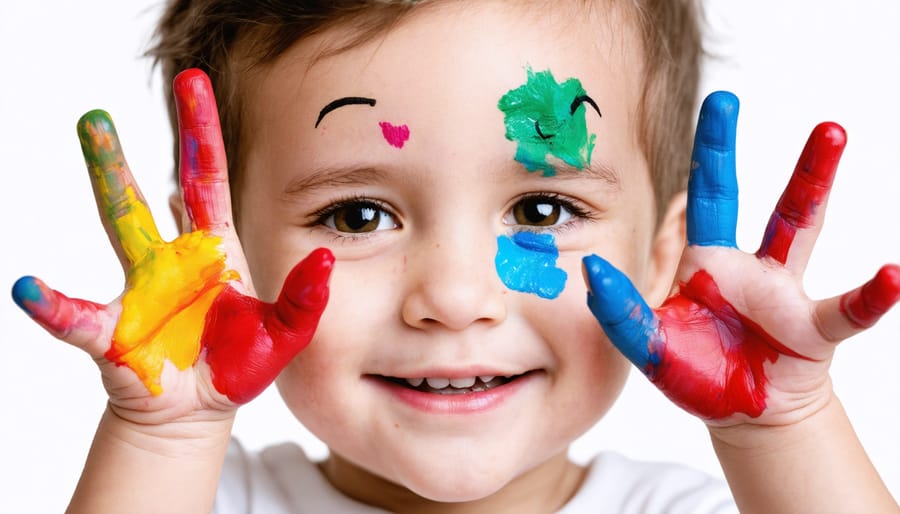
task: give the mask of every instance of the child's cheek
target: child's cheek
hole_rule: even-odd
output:
[[[559,253],[552,235],[527,232],[520,232],[512,236],[498,236],[497,241],[498,247],[495,263],[496,270],[502,282],[511,290],[534,294],[542,298],[555,299],[565,290],[568,274],[556,265]]]

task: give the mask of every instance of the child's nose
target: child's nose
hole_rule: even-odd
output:
[[[494,262],[497,248],[494,235],[485,233],[477,236],[473,234],[460,234],[456,237],[439,242],[423,241],[417,245],[414,256],[410,254],[410,264],[407,269],[407,293],[402,304],[402,316],[405,323],[416,328],[427,329],[441,327],[456,331],[463,330],[474,324],[494,325],[503,321],[507,313],[505,289],[496,272]]]

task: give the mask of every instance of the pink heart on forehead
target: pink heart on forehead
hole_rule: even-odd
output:
[[[409,128],[405,125],[395,126],[388,122],[379,122],[383,136],[390,145],[398,148],[402,148],[405,142],[409,139],[410,135]]]

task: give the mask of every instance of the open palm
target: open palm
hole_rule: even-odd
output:
[[[833,123],[822,123],[813,130],[792,177],[772,215],[759,250],[754,255],[737,250],[735,239],[738,193],[735,172],[735,139],[738,99],[728,92],[710,94],[702,106],[695,139],[687,212],[688,245],[679,264],[674,294],[655,310],[649,308],[625,276],[600,257],[588,256],[584,261],[591,293],[587,303],[610,339],[670,400],[713,425],[728,425],[745,422],[772,425],[794,423],[825,405],[832,393],[827,371],[837,343],[875,323],[900,297],[900,265],[885,265],[870,282],[841,296],[819,301],[809,300],[802,287],[802,276],[823,221],[826,201],[846,138],[843,128]]]
[[[32,277],[22,277],[12,289],[16,302],[53,335],[88,352],[99,364],[112,407],[118,415],[142,423],[160,423],[206,411],[227,411],[252,399],[271,383],[288,361],[309,343],[326,303],[333,258],[329,250],[315,250],[289,273],[279,298],[273,305],[256,300],[241,247],[233,226],[225,157],[217,111],[209,79],[200,70],[187,70],[176,77],[174,85],[180,136],[180,180],[189,227],[172,242],[163,241],[125,161],[113,123],[105,111],[90,111],[78,122],[78,132],[102,221],[123,266],[126,279],[123,295],[106,305],[66,297]]]

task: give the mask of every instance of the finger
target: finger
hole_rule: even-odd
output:
[[[709,95],[702,104],[697,126],[692,157],[692,168],[688,184],[687,235],[689,245],[736,247],[736,232],[738,205],[738,190],[735,166],[735,152],[736,130],[739,102],[736,96],[728,92],[718,91]]]
[[[161,241],[156,225],[125,160],[114,125],[108,113],[101,110],[95,110],[85,114],[78,122],[77,129],[84,157],[89,173],[100,216],[111,243],[123,264],[134,265],[146,254],[151,245]]]
[[[583,258],[583,264],[589,289],[588,296],[588,306],[613,344],[636,366],[649,376],[660,362],[665,345],[658,333],[658,320],[627,277],[605,260],[597,256],[593,255]]]
[[[839,342],[873,325],[894,305],[900,300],[900,265],[890,264],[882,267],[874,277],[865,284],[840,296],[824,300],[817,305],[816,312],[820,330],[827,339],[833,342]]]
[[[19,307],[55,337],[87,351],[92,357],[97,358],[103,355],[108,337],[104,337],[114,322],[108,311],[106,306],[83,300],[70,298],[48,287],[36,277],[26,276],[16,281],[12,290],[13,299]]]
[[[179,127],[180,157],[180,180],[187,212],[195,230],[216,230],[231,226],[231,210],[226,159],[217,109],[212,86],[206,74],[197,69],[187,69],[175,77],[173,86]]]
[[[801,154],[791,178],[770,219],[757,256],[772,258],[797,273],[802,273],[807,263],[822,223],[826,203],[846,140],[845,130],[837,123],[825,122],[814,128]]]
[[[213,304],[207,317],[202,340],[207,350],[205,360],[209,364],[214,388],[239,405],[248,402],[258,395],[273,381],[290,360],[310,342],[328,299],[328,281],[334,261],[331,252],[325,249],[317,249],[292,269],[285,281],[281,294],[275,304],[266,304],[251,297],[242,295],[230,287],[226,287]]]

